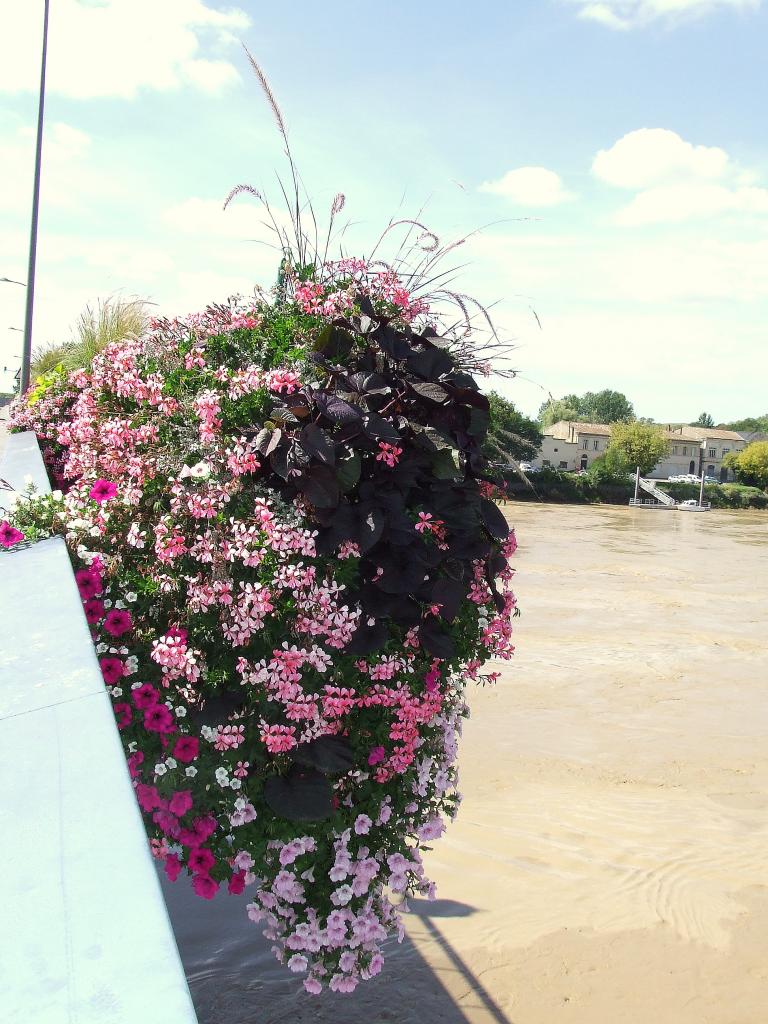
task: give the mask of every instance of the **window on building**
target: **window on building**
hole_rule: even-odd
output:
[[[722,452],[723,457],[729,453],[730,452],[730,448],[724,448],[723,447]]]
[[[583,446],[584,450],[587,450],[588,448],[589,442],[590,441],[586,440],[583,442]]]
[[[715,448],[709,448],[709,457],[711,458],[715,458],[717,453]]]
[[[548,459],[544,459],[543,462],[543,466],[547,468],[551,468],[551,461]]]
[[[568,465],[567,461],[560,461],[559,466],[560,469],[567,469]]]
[[[687,452],[687,447],[684,446],[682,452],[682,453],[685,457],[688,453]]]
[[[674,445],[672,449],[672,453],[675,455],[677,455],[679,450],[679,446],[675,445]]]
[[[707,466],[707,474],[710,475],[714,475],[715,473],[715,466],[711,464]]]
[[[595,451],[599,450],[599,441],[594,439],[593,448]]]

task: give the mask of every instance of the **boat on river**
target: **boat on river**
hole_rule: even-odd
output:
[[[707,502],[701,502],[694,499],[689,499],[684,501],[677,503],[676,508],[678,511],[697,512],[707,512],[711,510],[711,503]]]

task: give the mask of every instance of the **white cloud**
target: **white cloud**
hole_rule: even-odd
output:
[[[220,54],[234,42],[233,31],[243,31],[251,20],[242,9],[217,10],[202,0],[104,0],[98,3],[79,0],[59,0],[51,5],[47,84],[49,91],[78,99],[105,97],[133,98],[140,90],[168,91],[190,85],[207,92],[218,92],[239,78],[236,68]],[[4,31],[0,43],[0,91],[15,93],[37,90],[42,26],[42,4],[20,2],[13,5],[13,31]]]
[[[76,204],[78,196],[86,195],[92,199],[93,195],[102,193],[101,182],[88,172],[88,155],[92,148],[92,141],[89,135],[63,122],[46,123],[44,142],[45,171],[41,185],[41,203],[58,208],[70,208]],[[27,206],[31,205],[35,134],[31,127],[7,121],[3,125],[3,137],[0,143],[0,164],[3,170],[3,186],[0,190],[0,209],[28,214]]]
[[[214,199],[191,197],[166,209],[163,214],[163,221],[177,232],[196,237],[255,241],[276,247],[277,238],[266,209],[258,200],[244,196],[223,210],[223,199]],[[286,211],[276,208],[272,214],[279,228],[288,228],[291,222]]]
[[[556,205],[574,198],[574,196],[565,190],[561,178],[554,172],[543,167],[532,167],[528,166],[511,170],[496,181],[482,183],[478,189],[482,192],[491,193],[505,197],[522,206],[547,207]]]
[[[690,144],[673,131],[659,128],[644,128],[629,132],[607,150],[600,150],[594,158],[592,170],[599,179],[614,186],[633,189],[645,188],[678,180],[716,180],[722,178],[730,168],[729,157],[721,148]]]
[[[768,213],[768,190],[758,185],[758,176],[748,169],[738,168],[722,148],[691,144],[671,130],[644,128],[628,133],[607,150],[600,150],[593,161],[592,170],[596,177],[612,186],[637,190],[637,194],[613,217],[614,223],[627,227],[663,224],[678,224],[727,215],[753,216]]]
[[[768,188],[744,187],[733,189],[721,185],[697,183],[661,186],[640,192],[615,216],[614,222],[622,226],[640,226],[658,224],[675,224],[715,217],[725,214],[768,214]]]
[[[673,23],[707,15],[721,10],[746,11],[759,9],[762,0],[596,0],[569,0],[579,8],[578,13],[581,18],[594,21],[616,30],[627,30],[645,26],[657,21]]]

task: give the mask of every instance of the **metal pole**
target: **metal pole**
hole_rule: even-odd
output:
[[[22,394],[29,387],[32,343],[32,331],[38,222],[39,201],[43,132],[48,27],[49,15],[49,0],[44,0],[44,19],[39,100],[32,212],[30,231],[30,239],[24,335],[22,355],[20,390]]]

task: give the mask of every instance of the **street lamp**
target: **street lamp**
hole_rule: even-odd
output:
[[[23,287],[27,287],[25,283],[14,279],[10,279],[6,277],[0,277],[0,282],[5,283],[10,283],[19,285]]]
[[[41,167],[42,150],[48,27],[49,15],[49,0],[44,0],[44,17],[40,85],[37,130],[32,212],[30,231],[30,240],[24,335],[22,355],[20,390],[23,394],[29,385],[30,376],[35,275]]]

